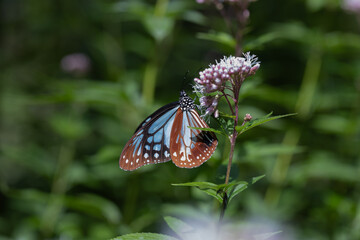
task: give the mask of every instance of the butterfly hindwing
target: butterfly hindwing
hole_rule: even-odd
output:
[[[164,106],[156,111],[143,121],[136,130],[134,135],[125,146],[119,160],[120,168],[127,170],[134,170],[142,166],[149,164],[166,162],[170,160],[170,135],[176,113],[179,107],[178,101]]]
[[[190,128],[188,127],[208,128],[208,125],[204,122],[196,111],[192,109],[185,111],[178,109],[174,120],[173,127],[171,132],[171,136],[170,151],[172,160],[176,166],[184,168],[191,168],[199,166],[209,159],[215,150],[218,142],[214,133]]]

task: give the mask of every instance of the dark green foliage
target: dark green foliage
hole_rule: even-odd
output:
[[[223,185],[229,149],[226,137],[218,133],[219,145],[211,159],[198,168],[189,170],[175,167],[171,162],[142,168],[133,172],[124,172],[118,168],[118,159],[123,148],[140,122],[157,108],[178,99],[180,91],[184,88],[191,95],[191,82],[198,72],[225,55],[234,55],[235,40],[229,32],[220,14],[210,5],[198,5],[195,0],[153,1],[140,0],[38,1],[16,1],[6,0],[1,2],[0,105],[0,239],[110,239],[120,235],[122,239],[136,239],[136,232],[162,233],[178,238],[175,224],[166,225],[162,216],[174,216],[188,225],[187,219],[202,221],[211,217],[217,220],[219,215],[218,190],[231,192],[234,197],[228,206],[224,220],[229,221],[233,228],[245,232],[255,225],[268,221],[272,228],[254,228],[258,233],[268,237],[277,232],[281,240],[292,234],[299,239],[340,240],[345,239],[360,240],[360,101],[360,41],[358,15],[345,11],[339,1],[315,1],[259,0],[250,4],[250,19],[245,32],[243,49],[257,55],[262,63],[259,71],[244,82],[240,95],[240,116],[250,113],[254,119],[260,119],[271,111],[276,117],[293,112],[298,115],[267,122],[239,136],[234,155],[232,171],[233,182],[266,174],[262,180],[242,191],[248,185],[241,183],[226,189]],[[88,58],[90,65],[70,71],[60,65],[63,58],[74,53],[80,53]],[[223,123],[210,118],[210,128],[229,133],[233,120],[229,116]],[[203,189],[207,194],[192,187],[173,187],[174,182],[214,182]],[[254,120],[237,129],[243,131],[256,125]],[[160,239],[159,235],[148,234],[149,239]],[[230,114],[220,113],[224,118]]]

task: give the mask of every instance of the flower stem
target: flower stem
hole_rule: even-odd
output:
[[[223,219],[225,212],[226,209],[228,204],[228,196],[226,192],[224,192],[223,195],[223,199],[221,211],[219,221],[220,224],[219,223],[219,227],[221,223]]]
[[[228,98],[227,94],[223,91],[222,90],[223,96],[224,96],[226,100],[233,115],[235,114],[233,108],[232,110],[232,106]]]
[[[229,180],[230,173],[231,169],[232,162],[234,149],[235,148],[235,144],[236,138],[234,140],[234,135],[231,135],[230,138],[231,147],[229,156],[229,160],[227,168],[225,183],[226,184],[228,184]]]
[[[234,150],[235,149],[236,139],[238,135],[238,132],[236,131],[236,127],[238,123],[239,116],[238,105],[239,93],[240,87],[234,87],[234,102],[235,114],[235,118],[234,125],[233,134],[230,135],[230,139],[231,147],[229,155],[229,160],[227,168],[226,178],[225,180],[225,184],[228,184],[229,180],[232,162]],[[232,108],[231,107],[232,112],[234,112]]]

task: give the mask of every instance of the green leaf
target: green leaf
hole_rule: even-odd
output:
[[[219,190],[228,192],[233,190],[234,187],[240,184],[246,184],[244,185],[249,184],[245,181],[238,181],[236,182],[232,182],[227,184],[223,184],[217,185],[217,189]]]
[[[219,185],[213,184],[215,183],[205,182],[187,182],[189,183],[171,184],[174,186],[186,186],[197,187],[198,189],[211,196],[218,200],[221,204],[223,200],[222,195],[218,193],[219,189]]]
[[[344,161],[340,161],[334,153],[325,152],[321,151],[313,151],[309,156],[307,161],[298,164],[294,167],[290,169],[289,180],[298,184],[304,183],[304,182],[315,179],[331,180],[345,182],[353,183],[357,183],[360,181],[359,176],[359,170],[354,165]]]
[[[50,123],[55,132],[56,132],[61,136],[68,139],[78,139],[88,134],[89,130],[88,125],[81,119],[74,117],[65,116],[61,115],[57,115],[50,119]]]
[[[187,183],[183,183],[175,184],[171,184],[174,186],[190,186],[197,187],[201,189],[210,189],[208,188],[212,189],[217,190],[217,185],[213,183],[207,182],[189,182]]]
[[[121,218],[121,213],[117,206],[111,201],[105,198],[92,194],[82,194],[77,196],[67,196],[64,203],[67,207],[84,213],[93,216],[97,217],[104,218],[109,222],[113,224],[118,224]]]
[[[218,130],[211,128],[206,128],[192,127],[188,126],[188,128],[193,129],[205,131],[217,133],[223,135],[227,136],[226,135],[226,134]]]
[[[234,116],[220,113],[220,117],[215,119],[218,123],[220,126],[223,133],[223,135],[229,136],[230,135],[233,133],[234,125]]]
[[[279,39],[281,36],[279,33],[275,32],[269,32],[249,41],[247,41],[244,45],[244,52],[251,51],[255,49],[259,49],[263,47],[264,47],[265,44],[273,42]],[[244,93],[243,90],[242,93]]]
[[[129,234],[117,237],[112,239],[113,240],[178,240],[178,239],[167,235],[154,233],[132,233],[134,234]]]
[[[183,237],[184,234],[194,230],[194,228],[190,226],[186,223],[181,220],[170,216],[168,216],[164,217],[164,219],[165,221],[171,229],[181,237]]]
[[[222,44],[231,48],[235,48],[236,44],[236,40],[229,34],[224,32],[212,32],[208,33],[198,33],[197,36],[200,39],[213,41]]]
[[[229,202],[237,195],[241,192],[247,188],[247,183],[245,184],[246,183],[241,183],[237,185],[236,185],[234,189],[231,193],[229,197]]]
[[[173,184],[171,185],[178,186],[189,186],[196,187],[200,190],[216,199],[221,203],[223,202],[223,194],[224,192],[228,194],[230,200],[239,193],[246,189],[248,184],[247,182],[243,181],[237,181],[239,182],[234,182],[227,184],[222,184],[218,185],[213,183],[207,182],[192,182],[177,184]]]
[[[193,23],[195,23],[199,25],[206,25],[207,21],[204,15],[199,12],[188,9],[188,10],[184,12],[182,17],[183,19]]]
[[[219,194],[219,192],[212,189],[200,189],[200,190],[213,197],[221,203],[223,202],[223,198],[222,194]]]
[[[295,115],[298,113],[293,113],[289,114],[281,115],[270,117],[272,113],[269,113],[269,114],[262,118],[255,119],[245,123],[244,125],[240,126],[236,126],[236,129],[239,134],[241,134],[255,127],[276,119],[282,118]]]
[[[265,175],[260,175],[262,176],[254,177],[252,179],[252,184],[256,183],[256,182],[265,177]]]
[[[357,127],[358,129],[359,125],[357,122],[357,118],[355,117],[351,117],[336,115],[328,115],[318,114],[318,115],[313,121],[313,126],[317,129],[324,132],[332,134],[346,135],[350,135],[357,131]]]
[[[235,119],[236,117],[237,116],[227,114],[219,111],[219,116],[221,117]]]
[[[278,234],[282,232],[283,231],[278,231],[276,232],[261,234],[254,235],[254,239],[257,240],[265,240],[271,238],[273,236]]]
[[[144,18],[144,24],[149,33],[153,36],[156,41],[160,42],[171,33],[172,30],[174,25],[174,19],[170,18],[171,17],[161,16],[149,15]]]

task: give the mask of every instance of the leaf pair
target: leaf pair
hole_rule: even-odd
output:
[[[228,136],[232,133],[233,129],[234,119],[235,117],[230,115],[222,114],[220,116],[217,120],[221,128],[221,130],[217,130],[212,128],[200,128],[190,127],[188,128],[212,132],[226,136]],[[297,114],[298,113],[294,113],[288,114],[275,116],[271,117],[272,113],[272,112],[267,115],[263,117],[254,119],[240,126],[236,126],[235,128],[239,135],[253,128],[261,125],[270,121],[275,120],[281,118],[292,116]],[[228,118],[227,120],[225,119]]]
[[[244,181],[236,181],[238,182],[234,182],[226,184],[222,184],[218,185],[213,183],[207,182],[192,182],[176,184],[171,184],[174,186],[186,186],[195,187],[218,200],[222,205],[223,203],[225,194],[226,194],[228,202],[230,202],[234,197],[247,188],[248,184],[248,182]],[[266,175],[262,175],[262,176],[255,177],[253,178],[251,183],[253,184],[265,176]]]

